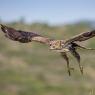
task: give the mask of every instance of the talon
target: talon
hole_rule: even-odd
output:
[[[69,76],[71,76],[70,68],[69,67],[68,72]]]
[[[80,66],[80,69],[82,75],[83,73],[83,66]]]
[[[71,70],[75,71],[74,70],[74,69],[75,68],[72,67],[68,68],[69,77],[71,74]]]

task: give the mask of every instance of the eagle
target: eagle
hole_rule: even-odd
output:
[[[71,73],[71,70],[74,70],[74,68],[70,67],[69,63],[69,59],[67,55],[67,52],[69,52],[75,57],[78,62],[79,68],[82,75],[83,73],[83,67],[80,63],[80,56],[78,52],[77,51],[78,48],[80,48],[88,50],[95,50],[95,49],[89,48],[87,48],[83,46],[78,44],[77,42],[81,42],[89,39],[95,36],[95,30],[90,31],[79,34],[73,37],[66,40],[57,40],[50,38],[42,36],[36,33],[23,31],[21,30],[17,30],[13,28],[0,24],[1,26],[1,28],[2,32],[6,35],[4,36],[10,39],[10,40],[17,41],[21,43],[28,43],[33,41],[42,43],[48,45],[49,49],[52,50],[59,52],[66,62],[67,64],[67,71],[70,77]]]

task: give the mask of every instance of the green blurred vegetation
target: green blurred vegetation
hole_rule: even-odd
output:
[[[95,51],[89,51],[79,50],[81,57],[81,63],[84,67],[84,75],[81,75],[79,71],[78,64],[74,58],[69,53],[70,61],[70,65],[75,68],[75,71],[73,72],[71,77],[69,77],[67,71],[66,62],[62,59],[58,53],[49,50],[48,47],[38,43],[32,42],[33,43],[23,44],[18,42],[14,42],[5,38],[3,33],[1,31],[0,34],[0,95],[95,95]],[[72,36],[82,32],[88,31],[93,29],[94,24],[88,21],[79,21],[79,22],[62,25],[55,25],[57,26],[50,25],[46,23],[26,23],[23,18],[18,21],[11,22],[7,23],[2,22],[2,20],[0,20],[1,23],[10,26],[14,28],[23,30],[36,32],[44,36],[52,37],[56,39],[66,39],[71,37]],[[95,47],[95,38],[94,38],[79,44],[84,45],[88,47]]]

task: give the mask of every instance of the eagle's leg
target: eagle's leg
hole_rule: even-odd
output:
[[[77,53],[75,49],[70,49],[71,54],[73,54],[73,56],[77,59],[81,73],[82,75],[83,73],[83,66],[81,66],[80,61],[80,57],[79,53]]]
[[[77,47],[88,50],[95,50],[95,48],[88,48],[77,44]]]
[[[70,69],[71,70],[74,68],[70,68],[69,62],[69,58],[68,58],[66,53],[65,52],[61,52],[61,56],[65,59],[67,63],[67,67],[69,76],[71,75]]]

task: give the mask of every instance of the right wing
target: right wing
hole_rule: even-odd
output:
[[[41,36],[38,34],[32,32],[28,32],[14,29],[15,28],[11,28],[4,25],[0,24],[1,25],[1,29],[5,34],[6,37],[14,41],[18,41],[22,43],[27,43],[32,41],[41,42],[39,43],[49,44],[49,43],[52,39],[45,37]]]

